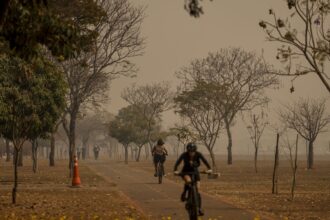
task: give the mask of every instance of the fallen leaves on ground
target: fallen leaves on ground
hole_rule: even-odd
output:
[[[29,219],[30,220],[70,220],[77,219],[81,220],[94,219],[92,220],[103,219],[134,220],[145,219],[141,213],[126,200],[122,197],[113,183],[109,183],[99,176],[95,174],[85,166],[83,164],[79,166],[80,177],[83,186],[79,188],[70,188],[71,179],[67,178],[69,173],[66,162],[57,162],[56,167],[48,167],[47,161],[40,161],[38,173],[34,174],[30,163],[26,162],[23,167],[20,167],[18,176],[19,181],[16,205],[11,204],[11,192],[13,183],[12,167],[11,163],[2,163],[0,177],[0,219],[13,220]]]

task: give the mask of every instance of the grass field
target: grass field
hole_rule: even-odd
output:
[[[258,163],[258,174],[254,170],[253,158],[245,157],[234,157],[234,161],[233,165],[227,165],[225,157],[218,156],[217,161],[218,170],[222,176],[216,180],[203,177],[201,187],[203,191],[216,196],[238,207],[258,213],[262,216],[269,216],[275,219],[330,219],[330,158],[324,157],[315,157],[315,166],[313,170],[306,170],[306,161],[301,157],[298,166],[296,192],[293,200],[291,200],[291,195],[290,190],[292,178],[292,173],[290,165],[286,158],[280,159],[279,172],[279,184],[278,186],[279,194],[275,195],[271,194],[272,188],[272,179],[273,161],[272,157],[261,157]],[[150,161],[143,161],[138,163],[134,162],[129,163],[130,166],[149,171],[152,176],[153,168]],[[168,173],[172,171],[175,158],[169,158],[166,162],[165,166]],[[182,180],[172,175],[168,175],[167,177],[177,182]]]
[[[11,191],[13,183],[12,165],[2,160],[0,172],[0,219],[131,219],[144,219],[143,215],[130,204],[118,191],[115,184],[107,181],[95,174],[81,162],[80,167],[82,187],[77,189],[70,188],[70,183],[66,161],[57,161],[56,167],[48,167],[47,161],[41,161],[39,171],[36,175],[32,171],[30,160],[24,160],[24,166],[19,168],[19,188],[16,206],[11,204]],[[261,156],[258,162],[258,173],[255,173],[252,157],[234,157],[234,165],[227,165],[225,156],[218,156],[217,161],[217,166],[221,176],[217,179],[209,179],[202,175],[202,190],[240,208],[249,210],[262,216],[268,216],[274,219],[330,219],[330,159],[325,156],[315,158],[315,166],[313,170],[305,170],[306,164],[305,158],[299,158],[295,196],[292,201],[290,191],[292,177],[291,166],[286,158],[280,159],[279,174],[279,194],[275,195],[271,194],[273,162],[272,157]],[[140,162],[130,161],[128,166],[144,170],[153,175],[153,167],[150,160]],[[180,178],[170,175],[176,158],[168,158],[165,164],[167,178],[179,183],[183,182]]]
[[[31,162],[27,158],[24,162],[24,166],[19,168],[19,181],[17,199],[17,205],[11,205],[11,192],[13,184],[13,175],[12,164],[0,160],[0,219],[23,219],[36,220],[43,219],[47,220],[52,219],[114,219],[122,220],[135,219],[144,219],[141,213],[134,208],[117,189],[115,184],[107,182],[105,180],[94,173],[81,163],[79,167],[82,185],[82,188],[70,188],[71,181],[68,177],[67,161],[56,161],[56,167],[49,167],[47,161],[40,161],[39,173],[34,174],[32,171]]]

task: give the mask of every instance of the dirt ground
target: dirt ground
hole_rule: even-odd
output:
[[[82,184],[82,188],[71,188],[68,176],[67,164],[63,161],[57,162],[56,167],[48,167],[47,161],[41,161],[38,174],[33,174],[30,161],[26,159],[23,167],[19,168],[19,183],[17,205],[11,205],[11,193],[13,176],[11,164],[0,161],[0,219],[119,219],[146,219],[117,189],[115,184],[106,181],[94,173],[81,162],[79,168]],[[271,195],[273,161],[271,157],[260,157],[258,164],[259,172],[255,174],[252,158],[234,157],[233,165],[226,165],[226,157],[217,157],[217,164],[221,177],[215,180],[202,176],[202,190],[240,208],[250,210],[263,216],[269,216],[275,219],[330,219],[330,158],[315,158],[315,169],[306,171],[306,163],[301,157],[298,166],[296,191],[293,202],[291,199],[290,190],[292,174],[288,161],[284,158],[280,161],[279,184],[279,195]],[[153,168],[150,160],[139,162],[130,162],[129,166],[153,173]],[[166,172],[169,173],[173,170],[174,158],[169,158],[165,163]],[[179,183],[180,179],[171,175],[166,176]]]
[[[330,219],[330,158],[315,158],[315,166],[313,170],[305,170],[306,163],[301,157],[298,165],[296,190],[294,198],[292,201],[290,190],[292,178],[292,174],[290,165],[287,159],[283,158],[280,162],[279,173],[279,181],[278,190],[279,194],[275,195],[271,194],[272,188],[272,179],[273,161],[271,157],[260,157],[258,164],[258,174],[254,170],[253,158],[234,157],[233,165],[226,165],[226,157],[218,157],[217,162],[218,171],[221,173],[221,177],[217,179],[208,179],[202,174],[202,183],[201,187],[203,191],[219,197],[223,200],[238,207],[258,213],[262,216],[268,216],[277,219],[311,219]],[[131,162],[130,166],[153,172],[153,168],[150,161],[138,162]],[[166,172],[171,172],[173,168],[174,158],[169,158],[165,163]],[[169,174],[167,177],[177,182],[182,180]]]
[[[46,161],[40,161],[39,172],[36,174],[33,173],[30,161],[27,158],[24,162],[24,166],[19,168],[19,181],[17,199],[17,205],[11,205],[11,193],[13,182],[13,173],[11,163],[6,163],[0,160],[0,219],[39,219],[58,219],[62,220],[67,219],[114,219],[122,220],[145,219],[141,213],[117,190],[115,185],[105,181],[104,179],[95,174],[88,168],[82,164],[78,165],[82,184],[82,188],[71,188],[68,174],[67,163],[63,161],[57,162],[55,167],[49,167]]]

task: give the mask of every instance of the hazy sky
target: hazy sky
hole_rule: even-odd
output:
[[[257,23],[261,20],[270,18],[267,9],[271,8],[282,15],[287,13],[285,0],[215,0],[211,2],[204,0],[203,3],[205,14],[197,19],[190,17],[183,8],[184,0],[131,0],[134,4],[146,6],[146,17],[142,26],[142,33],[146,40],[146,47],[144,56],[139,57],[134,60],[140,68],[137,78],[130,79],[124,78],[112,82],[110,93],[111,102],[108,108],[110,112],[116,113],[122,107],[127,105],[120,97],[121,91],[132,83],[144,84],[161,81],[171,81],[174,90],[178,83],[174,75],[175,71],[188,64],[192,59],[205,57],[210,52],[215,52],[221,48],[232,47],[241,47],[249,51],[254,51],[260,54],[263,48],[265,57],[268,61],[276,66],[281,66],[275,58],[276,54],[276,44],[266,41],[264,33]],[[283,83],[282,89],[267,92],[272,100],[270,112],[278,106],[301,97],[325,97],[329,98],[329,94],[318,79],[312,75],[307,77],[296,80],[295,85],[296,90],[293,94],[289,93],[290,83]],[[251,145],[244,124],[239,122],[233,127],[234,145],[234,152],[242,149],[246,152],[246,145]],[[175,123],[176,118],[172,112],[167,112],[164,116],[164,126],[170,126]],[[225,132],[221,137],[220,145],[225,144]],[[218,148],[221,152],[225,150],[225,145]],[[330,139],[322,135],[321,140]],[[274,139],[272,135],[264,139]],[[282,78],[284,82],[290,78]],[[268,131],[268,135],[272,134],[272,131]],[[326,105],[330,108],[329,101]]]

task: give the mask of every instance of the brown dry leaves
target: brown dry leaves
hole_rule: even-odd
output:
[[[68,173],[67,164],[64,162],[57,163],[57,167],[48,167],[46,160],[41,163],[39,173],[33,175],[31,166],[27,161],[24,167],[20,168],[19,173],[19,182],[17,200],[17,205],[11,205],[12,173],[12,168],[11,164],[1,164],[0,182],[0,219],[39,219],[59,219],[63,220],[70,219],[116,219],[121,220],[144,219],[141,213],[134,208],[131,204],[120,196],[114,184],[109,183],[89,170],[88,168],[82,165],[79,168],[82,184],[82,188],[71,188]]]
[[[298,165],[296,193],[293,202],[291,199],[290,189],[291,183],[291,169],[289,163],[284,159],[280,161],[279,182],[279,195],[271,195],[272,179],[272,172],[273,158],[263,157],[258,163],[259,173],[255,174],[253,166],[253,156],[249,159],[239,160],[239,158],[235,158],[234,164],[229,166],[226,163],[226,157],[221,157],[217,158],[219,170],[222,176],[216,180],[209,180],[202,176],[202,190],[212,195],[216,195],[225,201],[243,209],[247,209],[261,216],[261,219],[266,216],[276,219],[318,220],[319,219],[325,220],[330,218],[330,160],[316,157],[315,160],[315,169],[311,170],[305,170],[306,162],[302,161]],[[147,171],[153,172],[152,166],[148,163],[143,162],[139,164],[134,164],[134,166]],[[165,164],[165,169],[171,169],[175,160],[168,160]],[[170,176],[166,177],[178,182],[178,179],[169,175]]]

